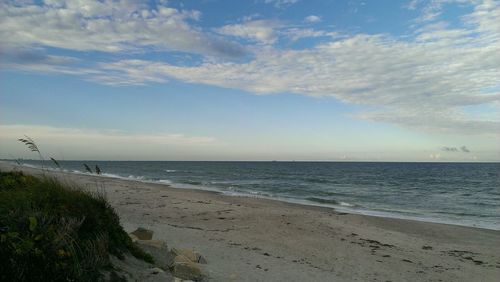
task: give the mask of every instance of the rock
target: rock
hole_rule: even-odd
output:
[[[129,233],[131,234],[128,234],[133,243],[135,243],[139,240],[137,236],[133,234]]]
[[[167,243],[163,241],[159,240],[137,240],[136,243],[138,246],[153,257],[156,265],[157,266],[163,269],[168,269],[169,265],[170,265],[169,261],[169,255]]]
[[[171,268],[172,274],[176,277],[186,280],[200,281],[204,280],[205,276],[203,275],[202,271],[198,266],[197,264],[190,261],[186,262],[175,262]]]
[[[195,282],[192,280],[185,280],[178,277],[174,277],[174,282]]]
[[[199,255],[198,259],[198,263],[203,264],[207,264],[207,260],[201,255]]]
[[[131,234],[135,235],[138,239],[143,240],[151,240],[153,236],[153,231],[140,227],[135,230],[136,231],[131,232]]]
[[[171,253],[174,254],[174,258],[177,256],[181,255],[187,258],[192,262],[198,263],[205,264],[207,263],[206,259],[200,254],[192,249],[186,249],[172,248]]]
[[[171,251],[175,256],[183,256],[190,260],[192,262],[197,262],[197,257],[194,250],[190,249],[172,248]]]
[[[162,273],[165,271],[157,267],[155,267],[150,269],[152,275],[153,274],[157,274]]]
[[[193,262],[189,259],[182,255],[179,255],[175,257],[173,261],[173,264],[178,263],[191,263]]]
[[[114,256],[110,255],[110,261],[113,267],[109,271],[104,270],[104,274],[111,274],[111,272],[116,272],[115,276],[121,277],[125,280],[119,280],[122,281],[129,281],[152,282],[165,282],[174,281],[174,278],[170,271],[165,271],[131,255],[126,253],[124,258],[118,258]],[[103,281],[110,281],[108,278]],[[116,280],[111,280],[112,281],[118,281]]]
[[[166,242],[159,240],[137,240],[136,243],[141,247],[157,249],[164,250],[168,250],[168,247]]]

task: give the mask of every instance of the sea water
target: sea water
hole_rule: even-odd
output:
[[[97,164],[101,169],[105,177],[115,177],[170,185],[174,187],[211,190],[235,196],[247,196],[269,198],[303,204],[331,207],[340,211],[378,216],[410,219],[470,226],[500,230],[500,163],[416,163],[350,162],[199,162],[151,161],[60,161],[62,169],[76,173],[86,173],[83,163],[87,163],[93,170]],[[39,161],[22,161],[27,165],[41,166]],[[47,162],[43,164],[51,169],[56,169],[54,163]]]

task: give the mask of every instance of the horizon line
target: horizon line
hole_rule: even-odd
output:
[[[496,163],[500,164],[500,160],[498,161],[454,161],[446,160],[438,161],[440,160],[430,161],[402,161],[380,160],[103,160],[81,159],[58,159],[57,161],[69,161],[92,162],[158,162],[269,162],[271,163],[276,162],[289,163],[300,162],[305,163],[309,162],[324,163]],[[12,161],[21,160],[26,161],[49,162],[53,162],[49,159],[42,160],[36,159],[0,159],[0,161]]]

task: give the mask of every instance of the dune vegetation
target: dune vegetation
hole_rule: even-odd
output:
[[[0,172],[0,256],[2,260],[0,267],[0,281],[33,281],[44,277],[54,281],[94,281],[103,279],[103,272],[115,274],[110,261],[110,256],[121,258],[127,253],[151,263],[153,258],[134,245],[120,224],[119,218],[102,193],[92,193],[63,184],[55,179],[47,177],[38,178],[18,172]]]

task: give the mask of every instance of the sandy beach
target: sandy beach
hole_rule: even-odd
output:
[[[500,231],[440,224],[341,213],[329,208],[307,206],[257,198],[228,196],[213,192],[175,188],[164,185],[112,178],[56,172],[45,172],[65,182],[77,185],[86,189],[105,191],[107,198],[120,216],[122,225],[129,232],[140,226],[154,231],[154,237],[177,247],[192,247],[204,255],[208,262],[206,270],[213,281],[496,281],[500,275]],[[24,172],[37,175],[42,174],[41,170],[23,167]],[[6,171],[15,167],[6,163],[0,163],[0,170]]]

